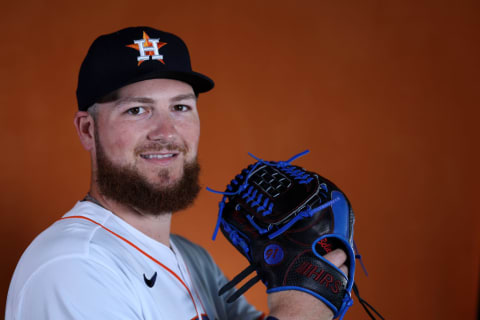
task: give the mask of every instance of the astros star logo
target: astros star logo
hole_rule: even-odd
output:
[[[140,55],[137,57],[138,65],[139,66],[145,61],[150,59],[159,61],[163,64],[166,64],[163,60],[163,55],[159,55],[159,49],[168,43],[160,42],[160,38],[154,39],[150,38],[146,32],[143,32],[143,39],[138,40],[134,40],[134,44],[127,45],[127,47],[132,48],[138,51]]]

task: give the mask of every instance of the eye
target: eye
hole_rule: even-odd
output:
[[[174,105],[173,107],[174,111],[186,112],[187,111],[191,110],[191,107],[190,107],[186,105],[177,104],[179,105]]]
[[[127,114],[132,115],[137,115],[142,114],[147,111],[144,109],[146,108],[140,107],[131,107],[133,108],[129,108],[126,112]]]

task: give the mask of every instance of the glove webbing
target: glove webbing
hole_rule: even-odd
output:
[[[286,161],[273,162],[265,161],[257,157],[250,153],[247,153],[257,161],[257,162],[252,168],[246,169],[242,173],[246,174],[245,179],[235,192],[230,192],[232,189],[232,185],[237,185],[239,181],[235,181],[238,176],[243,179],[242,175],[238,175],[236,178],[232,180],[230,185],[226,186],[229,191],[226,192],[218,191],[212,189],[208,187],[206,189],[211,192],[225,195],[222,199],[219,204],[219,211],[216,225],[213,233],[212,240],[215,240],[222,220],[222,215],[226,200],[228,195],[236,195],[245,189],[248,185],[249,173],[255,170],[258,165],[263,164],[274,166],[282,168],[288,167],[289,164],[298,158],[310,152],[306,150],[292,157]],[[304,176],[303,172],[297,171],[293,169],[286,168],[287,171],[290,170],[290,174],[294,176],[294,179],[306,180],[299,183],[306,183],[309,178],[308,176]],[[270,214],[273,206],[272,202],[268,208],[263,207],[261,208],[266,209],[263,216]],[[259,233],[263,233],[267,230],[263,230],[263,231]],[[266,205],[266,202],[263,204]]]
[[[250,265],[246,268],[220,289],[218,293],[219,296],[223,295],[224,293],[232,288],[244,279],[255,270],[255,265]],[[256,276],[251,279],[240,288],[235,291],[227,300],[228,303],[234,302],[236,300],[245,292],[261,279],[257,274]]]

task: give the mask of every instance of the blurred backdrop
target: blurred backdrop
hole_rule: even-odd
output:
[[[202,126],[200,153],[202,186],[221,190],[238,171],[253,161],[247,151],[268,160],[284,160],[308,148],[312,152],[294,163],[326,176],[342,188],[350,198],[357,217],[355,237],[369,273],[367,278],[359,269],[356,276],[362,295],[388,319],[476,319],[478,296],[480,250],[478,196],[480,65],[480,1],[454,1],[380,1],[261,0],[227,1],[214,0],[138,1],[30,1],[1,2],[0,99],[1,112],[0,121],[0,195],[2,263],[0,277],[1,313],[3,313],[8,285],[18,259],[35,236],[61,216],[86,194],[89,183],[89,157],[78,141],[73,125],[73,116],[76,110],[75,92],[78,69],[89,45],[99,35],[132,25],[148,25],[180,35],[189,46],[194,68],[212,77],[217,82],[214,91],[200,96],[199,103]],[[231,278],[248,264],[220,235],[215,243],[210,240],[216,219],[219,196],[202,191],[194,207],[175,216],[173,230],[206,247],[227,275]],[[247,293],[248,300],[262,310],[267,310],[265,290],[260,283]],[[345,319],[368,319],[357,301]]]

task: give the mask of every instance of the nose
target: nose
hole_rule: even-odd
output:
[[[151,119],[151,125],[148,131],[147,138],[152,141],[156,141],[168,143],[174,142],[177,136],[177,132],[174,119],[173,119],[166,114],[159,114]]]

